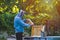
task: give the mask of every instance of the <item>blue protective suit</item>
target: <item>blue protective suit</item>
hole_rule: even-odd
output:
[[[14,21],[14,25],[15,31],[16,33],[20,32],[24,32],[24,27],[30,27],[30,24],[25,23],[25,19],[24,21],[22,18],[24,14],[22,10],[20,10],[20,12],[15,16]]]

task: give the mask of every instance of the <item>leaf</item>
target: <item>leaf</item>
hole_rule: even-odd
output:
[[[28,0],[23,0],[23,2],[26,2]]]

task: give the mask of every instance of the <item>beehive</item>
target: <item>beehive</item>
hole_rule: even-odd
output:
[[[43,27],[40,25],[34,25],[32,28],[31,32],[31,36],[41,36],[41,31]]]

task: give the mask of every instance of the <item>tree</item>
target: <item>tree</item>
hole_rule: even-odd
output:
[[[50,24],[51,26],[48,27],[51,27],[50,29],[51,29],[51,31],[55,29],[55,27],[57,27],[57,26],[55,26],[54,24],[58,25],[59,23],[58,23],[60,19],[59,18],[60,17],[58,13],[59,12],[59,5],[60,4],[58,0],[9,0],[9,1],[8,0],[0,0],[0,15],[1,15],[0,17],[2,16],[1,21],[0,21],[1,23],[0,23],[1,26],[5,27],[6,26],[7,27],[7,26],[10,26],[12,24],[13,25],[12,21],[7,22],[7,19],[10,20],[9,18],[11,18],[11,20],[13,20],[13,19],[16,13],[21,9],[25,10],[28,14],[24,16],[24,18],[30,18],[34,22],[35,25],[46,24],[46,20],[50,20],[51,21]],[[56,7],[57,7],[57,10],[56,10]],[[6,12],[9,12],[6,14]],[[11,15],[11,12],[13,15]],[[7,17],[6,15],[8,15]],[[4,23],[4,25],[2,25]],[[8,16],[11,16],[11,17]],[[10,25],[9,25],[10,22]],[[54,28],[54,29],[51,28]],[[2,21],[4,21],[2,22]],[[58,27],[58,28],[60,28]],[[57,11],[58,11],[58,12]],[[15,14],[14,13],[15,13]],[[14,16],[13,16],[14,15]],[[5,18],[6,18],[6,19]],[[53,21],[54,21],[54,22]],[[53,22],[53,23],[52,23]]]

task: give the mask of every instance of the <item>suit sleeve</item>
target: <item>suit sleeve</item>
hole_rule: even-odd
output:
[[[30,24],[25,23],[24,21],[18,18],[17,20],[18,24],[24,27],[30,27]]]

